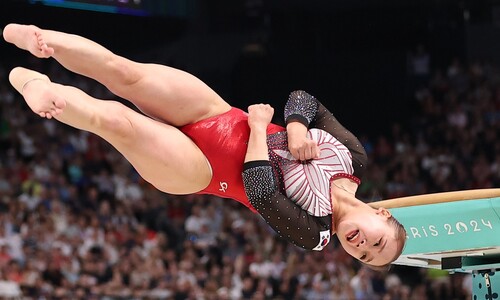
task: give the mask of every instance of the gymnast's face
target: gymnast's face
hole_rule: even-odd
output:
[[[375,209],[368,207],[352,211],[337,224],[337,234],[338,238],[346,252],[364,263],[375,266],[382,266],[391,263],[396,257],[399,251],[396,228],[389,220],[391,218],[391,214],[388,210],[383,208]]]

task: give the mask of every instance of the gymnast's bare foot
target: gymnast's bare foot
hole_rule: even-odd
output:
[[[32,111],[42,117],[49,119],[56,117],[61,114],[66,106],[66,100],[57,94],[52,83],[43,79],[35,79],[27,82],[22,89],[22,93],[25,100]]]
[[[4,39],[8,42],[15,44],[16,46],[20,48],[28,51],[37,57],[42,58],[48,58],[52,56],[54,52],[53,48],[49,47],[43,37],[42,30],[35,26],[31,25],[9,24],[4,28],[3,33]]]

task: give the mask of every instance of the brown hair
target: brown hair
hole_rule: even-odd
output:
[[[406,244],[407,234],[406,230],[402,224],[395,218],[392,215],[387,221],[395,227],[396,231],[395,236],[396,234],[396,239],[398,242],[397,248],[398,250],[396,254],[392,260],[388,263],[384,265],[380,266],[375,266],[364,263],[363,264],[370,268],[370,269],[381,272],[385,272],[389,271],[392,264],[402,253]]]

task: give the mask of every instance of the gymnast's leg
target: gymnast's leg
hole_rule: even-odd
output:
[[[13,69],[9,75],[9,80],[16,90],[22,94],[30,108],[37,114],[43,117],[54,118],[61,122],[76,128],[89,131],[98,135],[107,141],[126,157],[144,179],[162,191],[174,194],[186,194],[200,191],[208,185],[211,179],[211,172],[205,157],[198,147],[177,128],[152,119],[134,111],[115,101],[104,101],[93,98],[78,89],[50,82],[47,76],[34,71],[19,67]]]
[[[100,45],[83,37],[56,31],[46,30],[33,26],[10,24],[5,27],[3,35],[6,41],[14,44],[19,48],[27,50],[37,57],[44,58],[53,57],[66,68],[74,72],[94,79],[106,86],[109,90],[122,98],[130,101],[146,114],[152,117],[175,126],[181,126],[229,111],[230,107],[217,93],[196,77],[186,72],[162,65],[138,63],[117,55]]]

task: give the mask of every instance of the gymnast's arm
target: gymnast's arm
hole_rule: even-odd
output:
[[[285,119],[287,126],[289,149],[296,159],[297,148],[307,149],[312,146],[303,144],[311,141],[303,142],[308,128],[317,128],[328,132],[348,148],[352,156],[352,161],[354,169],[354,176],[361,178],[366,167],[367,161],[367,156],[364,148],[358,139],[338,121],[328,109],[313,96],[303,91],[298,90],[291,93],[285,107]]]
[[[280,236],[305,249],[311,249],[320,250],[327,244],[321,243],[323,237],[331,235],[330,231],[331,217],[313,217],[280,192],[273,171],[272,167],[269,161],[266,129],[272,118],[272,107],[269,111],[270,106],[261,105],[249,106],[249,118],[250,134],[243,172],[243,179],[245,190],[251,204],[265,220]]]

